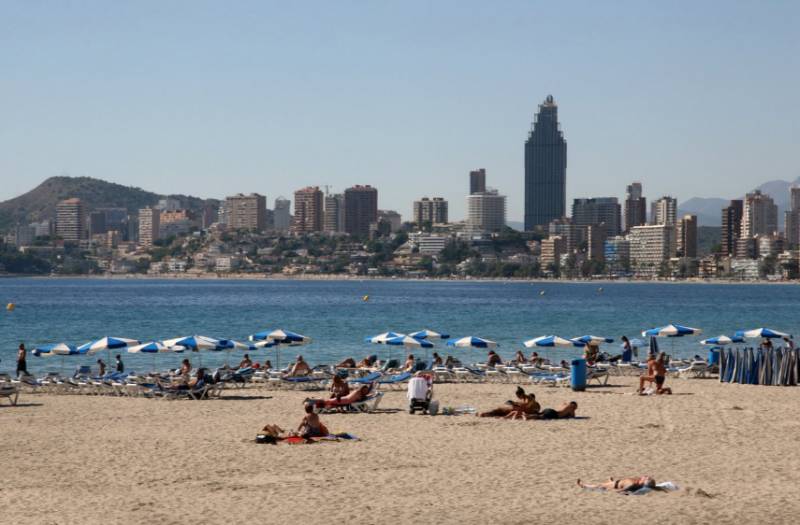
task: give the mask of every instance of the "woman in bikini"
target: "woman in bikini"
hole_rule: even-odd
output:
[[[591,489],[598,489],[613,490],[619,492],[634,492],[642,488],[648,488],[656,490],[656,482],[654,478],[646,476],[640,477],[632,477],[619,479],[609,478],[609,480],[598,484],[590,484],[584,483],[578,478],[577,485],[582,488]]]
[[[499,418],[509,416],[513,411],[524,410],[527,405],[531,402],[536,403],[533,394],[528,395],[522,387],[517,387],[516,393],[517,401],[507,401],[505,405],[489,411],[476,414],[480,417],[494,417]],[[538,412],[538,404],[536,404],[536,409]]]

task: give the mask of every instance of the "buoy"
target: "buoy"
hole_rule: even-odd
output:
[[[15,304],[13,303],[8,303],[6,307],[7,311],[14,311],[15,307]]]
[[[369,299],[369,295],[365,295],[362,297],[362,301],[367,302]]]
[[[543,296],[547,293],[543,290],[539,290],[541,291],[539,292],[540,296]]]
[[[599,287],[598,289],[598,293],[603,293],[604,290],[603,287]]]

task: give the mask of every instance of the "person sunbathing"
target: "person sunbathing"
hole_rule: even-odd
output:
[[[561,408],[557,410],[549,408],[545,409],[538,413],[528,416],[527,419],[538,419],[542,420],[563,419],[574,418],[578,406],[576,402],[573,401],[562,406]]]
[[[187,359],[183,359],[178,373],[180,376],[187,377],[189,376],[192,368],[189,360]]]
[[[301,377],[309,375],[311,373],[311,369],[307,363],[303,359],[302,355],[297,355],[296,360],[290,371],[288,375],[290,377]]]
[[[577,485],[582,488],[591,489],[598,489],[613,490],[619,492],[634,492],[642,488],[646,488],[658,490],[655,479],[649,476],[633,477],[618,479],[610,478],[606,481],[598,484],[590,484],[584,483],[578,478]]]
[[[642,394],[644,390],[644,384],[647,382],[652,384],[655,380],[655,363],[656,361],[655,354],[651,353],[648,357],[647,362],[647,369],[645,373],[639,379],[639,387],[636,393]]]
[[[519,409],[524,411],[526,407],[532,406],[531,402],[535,404],[535,396],[532,394],[527,394],[522,387],[517,387],[515,394],[517,399],[517,401],[508,400],[505,405],[486,412],[478,413],[478,417],[491,417],[500,418],[508,416],[514,411]],[[536,409],[538,412],[538,404],[536,404]]]
[[[249,356],[249,354],[245,354],[244,357],[237,367],[240,369],[247,368],[251,368],[253,365],[253,363]]]
[[[435,367],[439,367],[443,366],[443,361],[440,355],[436,352],[435,351],[432,355],[432,366]]]
[[[166,390],[175,391],[180,391],[198,389],[203,387],[208,379],[205,368],[199,368],[196,375],[187,381],[184,382],[171,384],[164,387]]]
[[[297,435],[305,439],[309,439],[313,437],[323,437],[329,435],[329,432],[327,428],[321,421],[318,415],[314,411],[314,406],[307,404],[305,407],[305,415],[297,429]]]
[[[525,364],[528,362],[527,359],[524,354],[521,350],[518,350],[515,355],[514,362],[519,365],[520,364]]]
[[[492,368],[498,365],[502,364],[502,360],[498,354],[494,350],[490,350],[487,356],[487,366]]]
[[[521,399],[518,391],[517,395],[520,400],[509,413],[504,418],[513,420],[520,419],[528,419],[534,415],[539,413],[540,409],[540,406],[533,393],[525,393],[523,389]],[[519,390],[522,390],[520,386]]]
[[[340,399],[346,396],[350,393],[350,389],[346,381],[344,381],[342,377],[334,374],[330,388],[330,399]]]
[[[370,368],[374,365],[375,361],[375,357],[373,356],[367,356],[363,359],[358,363],[357,362],[356,368]]]
[[[340,398],[333,398],[325,400],[316,399],[308,399],[304,402],[307,406],[311,406],[315,408],[335,408],[349,405],[364,400],[368,396],[370,389],[369,385],[364,385],[359,388],[351,391],[346,395]]]
[[[349,357],[334,366],[337,368],[356,368],[356,364],[355,360],[351,357]]]
[[[403,366],[403,371],[406,372],[412,372],[416,369],[416,364],[415,359],[413,354],[409,354]]]
[[[655,362],[654,369],[654,376],[656,387],[656,395],[668,394],[666,395],[672,394],[672,389],[664,386],[667,372],[666,363],[666,356],[662,351],[659,355]]]

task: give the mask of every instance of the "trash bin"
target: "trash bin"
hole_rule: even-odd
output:
[[[715,365],[719,365],[720,361],[720,349],[710,349],[708,353],[708,365],[710,366]]]
[[[585,359],[574,359],[571,363],[571,387],[573,391],[584,391],[586,387],[586,363]]]

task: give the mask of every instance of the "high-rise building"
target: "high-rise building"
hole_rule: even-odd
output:
[[[698,223],[696,215],[686,214],[678,222],[676,232],[676,253],[677,257],[696,258],[698,255],[698,246],[697,229]]]
[[[653,275],[658,272],[660,264],[668,260],[674,255],[675,237],[675,230],[674,226],[663,224],[632,227],[628,237],[630,244],[630,256],[631,264],[640,273]]]
[[[235,230],[243,229],[247,230],[262,231],[266,228],[266,197],[262,195],[253,193],[248,195],[240,194],[227,197],[225,203],[225,220],[228,228]]]
[[[448,222],[448,201],[441,197],[435,197],[431,199],[427,197],[423,197],[413,203],[413,219],[418,227],[425,223],[438,224],[444,224]],[[471,192],[471,194],[476,193],[484,193],[482,192]]]
[[[160,238],[160,210],[153,208],[144,208],[139,210],[138,216],[139,228],[139,245],[143,247],[149,247],[153,246],[154,242]]]
[[[467,197],[468,210],[467,221],[467,225],[470,230],[476,233],[488,233],[501,231],[506,226],[506,196],[498,194],[497,190],[487,190],[487,192],[472,194]]]
[[[573,253],[576,248],[585,240],[585,228],[575,226],[572,222],[572,219],[568,217],[563,217],[550,222],[547,227],[547,232],[550,237],[557,236],[561,237],[565,244],[565,249],[566,253]]]
[[[470,194],[481,193],[486,192],[486,170],[483,168],[471,171],[470,172]]]
[[[352,235],[368,236],[370,232],[371,225],[377,223],[378,201],[378,190],[368,185],[357,185],[345,190],[345,232]]]
[[[677,199],[669,196],[665,196],[651,203],[651,224],[656,225],[662,225],[675,226],[677,219]]]
[[[566,185],[567,145],[559,125],[557,113],[558,109],[552,95],[548,95],[543,104],[541,104],[525,145],[525,206],[524,227],[526,231],[545,226],[554,220],[564,216],[566,209]]]
[[[127,208],[121,207],[109,207],[105,208],[97,208],[96,211],[101,212],[105,215],[105,225],[107,231],[118,231],[123,232],[127,226],[128,220],[128,212]]]
[[[582,198],[573,200],[572,209],[572,220],[573,224],[580,227],[605,225],[606,231],[608,236],[618,236],[621,232],[621,207],[616,197],[603,197],[599,198]]]
[[[606,240],[604,245],[605,247],[605,260],[608,271],[612,273],[626,273],[630,266],[630,241],[626,238],[622,236],[617,236]]]
[[[291,227],[291,231],[296,234],[305,234],[323,231],[323,192],[317,187],[309,187],[311,186],[295,191],[294,196],[294,214]]]
[[[84,206],[81,200],[77,198],[69,198],[59,202],[56,207],[56,235],[68,242],[76,242],[85,239],[86,235],[85,229],[86,215]]]
[[[721,252],[725,255],[732,257],[736,254],[736,250],[737,242],[741,235],[742,228],[743,204],[743,200],[731,200],[728,206],[722,210]]]
[[[647,212],[646,199],[643,195],[641,182],[635,182],[627,186],[626,190],[625,207],[625,232],[629,231],[633,227],[647,224]]]
[[[383,223],[388,225],[389,232],[392,233],[396,232],[400,230],[402,225],[402,216],[397,211],[391,210],[378,210],[378,222]]]
[[[541,243],[541,248],[540,263],[543,270],[548,271],[554,267],[558,268],[561,258],[561,256],[567,253],[566,241],[562,236],[555,235],[542,240]]]
[[[771,197],[757,190],[747,194],[744,201],[741,238],[754,237],[757,235],[773,235],[778,233],[778,209]]]
[[[345,207],[343,194],[335,194],[331,195],[326,195],[324,199],[324,207],[325,205],[323,224],[323,230],[327,233],[344,233],[345,229]]]
[[[605,259],[605,242],[608,237],[607,228],[603,223],[599,225],[590,225],[586,226],[586,238],[587,248],[586,255],[588,259],[603,262]]]
[[[289,230],[291,223],[291,201],[283,197],[277,197],[274,202],[274,210],[273,225],[275,230],[281,232],[285,232]]]
[[[95,235],[102,234],[106,233],[107,229],[106,222],[106,215],[103,211],[97,210],[89,213],[89,233],[90,237]]]
[[[790,196],[789,209],[785,211],[784,228],[786,241],[789,249],[796,249],[800,244],[800,187],[792,187],[790,190]]]

